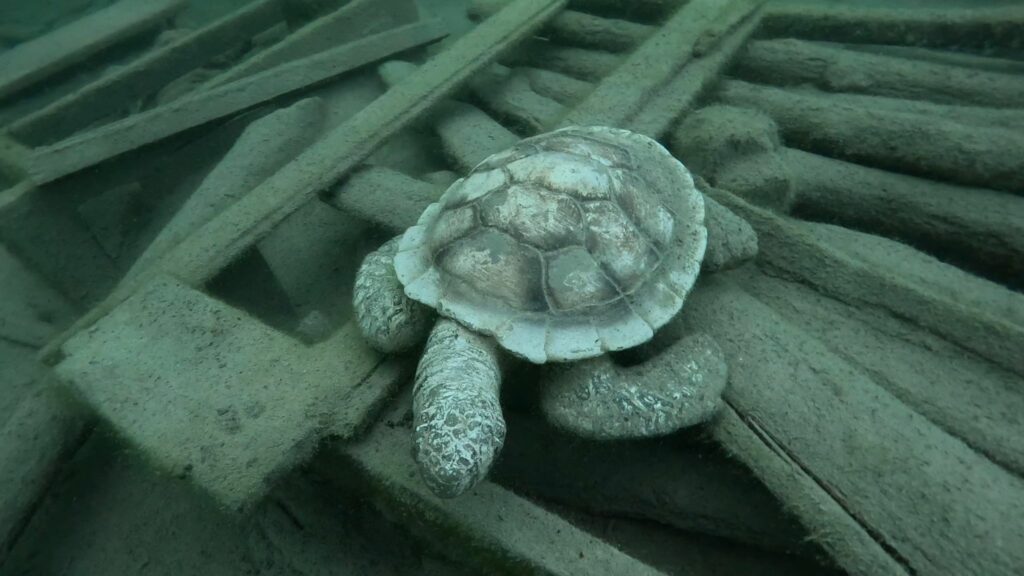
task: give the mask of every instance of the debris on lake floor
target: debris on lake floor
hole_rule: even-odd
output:
[[[1021,154],[1024,11],[1014,5],[878,7],[824,0],[636,0],[223,0],[219,2],[64,0],[61,14],[0,17],[0,301],[0,452],[8,456],[0,478],[0,572],[119,572],[314,575],[346,569],[386,574],[534,573],[551,574],[1015,574],[1022,570],[1024,350],[1024,205]],[[653,137],[688,166],[705,205],[708,243],[699,278],[679,315],[641,348],[611,355],[587,377],[550,383],[554,373],[513,361],[500,396],[509,436],[492,476],[455,499],[438,499],[420,477],[413,456],[412,382],[420,347],[392,356],[373,351],[357,329],[352,290],[362,258],[416,223],[423,211],[485,158],[532,136],[569,124],[610,125]],[[703,379],[723,390],[710,422],[658,440],[593,440],[652,424],[631,411],[657,399],[626,383],[636,376]],[[580,390],[597,373],[624,387]],[[702,350],[705,363],[676,367],[686,350]],[[561,430],[542,422],[545,411],[561,415]],[[588,395],[604,402],[588,408],[570,400]],[[630,419],[617,427],[600,412]]]

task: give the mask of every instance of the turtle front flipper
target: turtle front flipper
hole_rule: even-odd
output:
[[[422,342],[434,320],[433,310],[407,297],[394,269],[393,261],[398,248],[401,235],[390,240],[365,258],[356,275],[353,300],[356,320],[362,334],[373,347],[383,352],[390,353],[405,351]]]
[[[554,368],[541,387],[541,403],[544,414],[553,424],[578,436],[600,440],[627,439],[661,436],[709,420],[722,404],[721,396],[727,381],[727,366],[722,352],[713,338],[703,333],[683,338],[658,355],[641,364],[630,367],[619,367],[607,356]]]
[[[415,457],[425,483],[438,496],[448,498],[460,495],[484,478],[504,443],[506,429],[499,401],[501,375],[497,346],[491,339],[473,332],[450,320],[441,319],[431,333],[417,370],[413,398]]]

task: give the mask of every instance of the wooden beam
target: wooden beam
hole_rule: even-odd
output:
[[[1024,6],[1017,4],[993,7],[929,8],[912,7],[895,8],[848,6],[842,4],[822,5],[801,1],[797,2],[772,2],[765,15],[764,25],[757,34],[763,38],[792,37],[810,40],[914,46],[974,48],[990,48],[994,46],[1012,49],[1024,48]]]
[[[318,462],[318,470],[332,481],[344,487],[356,485],[366,491],[378,506],[401,519],[403,524],[443,550],[450,550],[461,563],[469,562],[489,574],[559,575],[584,574],[598,576],[626,574],[638,576],[656,576],[662,573],[574,526],[564,519],[496,484],[486,480],[459,498],[445,500],[434,496],[420,479],[413,458],[411,432],[400,425],[397,418],[387,418],[377,424],[365,438],[353,443],[335,445]],[[411,404],[407,396],[403,404]]]
[[[397,28],[294,62],[282,65],[209,91],[198,93],[52,145],[35,149],[29,161],[29,177],[38,184],[49,182],[167,137],[223,117],[240,112],[289,93],[312,86],[360,66],[389,55],[439,38],[445,34],[441,21],[431,20]]]
[[[852,50],[834,44],[793,39],[751,41],[737,64],[737,74],[745,79],[777,85],[811,84],[823,90],[835,92],[848,92],[961,105],[971,105],[1019,109],[1024,103],[1024,79],[1020,75],[964,68],[943,63],[916,61],[896,56]]]
[[[16,46],[0,57],[0,98],[5,98],[79,62],[110,46],[152,27],[167,19],[186,5],[185,0],[123,0],[115,4],[95,12],[50,33]]]
[[[304,58],[353,41],[403,25],[414,23],[420,18],[419,9],[413,0],[355,0],[345,4],[333,12],[322,16],[290,34],[283,40],[269,47],[210,80],[202,89],[207,90],[275,67],[296,60]]]
[[[244,7],[163,47],[154,49],[137,60],[54,102],[47,106],[12,123],[8,128],[9,133],[24,144],[34,146],[52,143],[66,138],[85,127],[158,90],[174,79],[206,62],[283,19],[279,0],[256,0]]]
[[[748,16],[764,0],[734,0],[724,3],[719,0],[693,0],[685,5],[663,26],[643,44],[635,50],[578,105],[561,119],[559,127],[586,123],[615,126],[624,125],[626,120],[638,111],[643,102],[672,78],[675,73],[694,57],[700,43],[707,43],[710,38],[717,38]]]
[[[707,43],[706,51],[698,58],[684,65],[673,78],[640,107],[634,116],[624,123],[624,127],[655,139],[660,138],[671,128],[673,121],[683,116],[692,109],[703,95],[718,82],[723,72],[730,66],[746,44],[748,39],[760,25],[761,10],[757,9],[741,24],[727,33],[726,37],[716,44]]]

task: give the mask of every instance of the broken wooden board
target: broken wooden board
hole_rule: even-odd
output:
[[[291,61],[301,59],[356,40],[396,27],[413,23],[420,19],[420,11],[413,0],[355,0],[345,4],[333,12],[320,17],[287,36],[284,40],[273,45],[215,77],[201,87],[206,90],[273,68]]]
[[[580,103],[560,120],[559,126],[600,124],[620,127],[631,116],[639,111],[642,103],[671,79],[673,75],[699,52],[698,46],[716,39],[747,17],[764,0],[735,0],[725,3],[715,0],[693,0],[682,7],[670,20],[634,51]]]
[[[62,140],[95,122],[158,90],[176,78],[249,39],[255,34],[283,19],[279,0],[257,0],[236,11],[163,47],[156,48],[125,67],[104,76],[79,90],[60,99],[43,108],[12,123],[7,129],[10,134],[25,145],[38,146]]]
[[[206,92],[199,93],[51,145],[34,149],[29,160],[29,177],[38,184],[49,182],[167,137],[223,117],[240,112],[289,93],[312,86],[368,63],[439,38],[445,34],[441,21],[431,20],[394,29],[294,62],[285,64]]]
[[[155,26],[186,6],[185,0],[123,0],[115,4],[95,12],[46,35],[21,44],[0,56],[0,98],[5,98],[18,91],[41,81],[53,74],[67,68],[120,41]]]
[[[473,563],[486,574],[520,574],[569,576],[579,574],[598,576],[607,575],[655,576],[662,573],[631,557],[555,515],[495,484],[485,481],[456,499],[441,499],[434,495],[420,479],[412,454],[411,430],[401,424],[401,418],[382,420],[363,438],[355,442],[336,444],[317,461],[317,469],[342,486],[351,486],[355,480],[380,507],[440,550],[447,550],[460,561]],[[401,404],[412,405],[407,395],[399,399]]]
[[[365,425],[365,419],[391,391],[386,382],[378,386],[364,386],[380,362],[380,356],[367,347],[353,323],[346,325],[320,345],[308,346],[215,299],[170,278],[159,276],[89,330],[70,340],[64,349],[65,357],[55,368],[56,375],[129,442],[137,447],[163,471],[189,478],[213,494],[220,503],[233,509],[245,508],[264,493],[278,474],[288,470],[311,453],[319,436],[329,434],[347,437]]]

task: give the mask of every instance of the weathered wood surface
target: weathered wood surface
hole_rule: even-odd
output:
[[[311,454],[320,435],[351,436],[363,427],[376,406],[393,391],[389,382],[368,383],[381,358],[368,348],[354,324],[347,324],[322,343],[310,346],[275,330],[243,312],[165,276],[157,276],[88,331],[79,333],[64,345],[65,358],[54,368],[57,375],[102,418],[164,472],[189,478],[230,509],[246,508],[262,496],[278,475],[289,470]]]
[[[711,41],[705,42],[700,48],[704,51],[682,68],[622,125],[629,129],[656,139],[663,136],[671,127],[673,122],[693,109],[696,104],[719,80],[722,73],[730,66],[746,44],[748,39],[760,25],[761,8],[757,8],[746,20],[730,31],[716,44]]]
[[[18,45],[0,56],[0,99],[5,98],[18,91],[45,79],[51,75],[67,68],[124,39],[153,27],[165,20],[184,7],[185,0],[122,0],[122,1],[88,15],[70,24],[43,36]]]
[[[787,147],[781,153],[793,187],[795,197],[794,212],[815,221],[830,222],[904,241],[967,270],[1018,289],[1024,286],[1024,198],[1004,192],[960,186],[890,172],[847,162]]]
[[[49,487],[60,467],[79,445],[87,427],[88,419],[84,412],[48,381],[36,381],[34,388],[20,403],[16,411],[0,427],[0,531],[0,568],[4,563],[7,556],[30,518],[40,499]]]
[[[519,0],[454,43],[355,117],[333,130],[314,146],[178,246],[158,267],[197,285],[209,278],[233,259],[264,236],[285,218],[318,193],[349,174],[383,142],[406,126],[431,106],[442,100],[471,75],[489,63],[510,46],[523,39],[565,5],[563,0]],[[137,284],[126,286],[112,294],[49,344],[42,352],[42,357],[53,360],[68,337],[89,326],[113,309],[137,288]]]
[[[810,84],[827,91],[859,93],[953,104],[1016,108],[1024,108],[1024,77],[1014,74],[970,69],[946,64],[908,60],[900,57],[848,49],[834,44],[791,39],[750,41],[737,64],[737,74],[756,81],[778,85]]]
[[[598,16],[575,10],[564,10],[550,20],[543,29],[544,35],[562,44],[616,51],[628,51],[640,44],[658,28],[654,26],[615,18]],[[476,19],[483,19],[492,15],[498,11],[506,4],[508,0],[475,0],[468,8],[470,16]]]
[[[778,123],[784,140],[791,146],[885,169],[967,185],[1024,194],[1024,134],[1010,129],[966,125],[953,118],[925,118],[915,113],[860,107],[825,94],[726,80],[717,96],[723,103],[762,110]]]
[[[1019,48],[1024,46],[1024,6],[1013,4],[994,7],[926,8],[917,7],[898,8],[827,5],[799,1],[795,2],[773,2],[766,14],[764,25],[758,35],[764,37],[793,37],[825,41],[938,47],[958,46],[962,48]]]
[[[322,100],[314,98],[302,100],[288,108],[276,111],[253,122],[247,127],[232,147],[135,261],[124,278],[132,278],[157,261],[198,228],[213,218],[306,149],[323,131],[324,113]]]
[[[12,136],[27,145],[38,146],[60,140],[152,93],[186,72],[204,64],[212,58],[245,41],[255,34],[282,19],[280,0],[256,0],[235,12],[142,56],[137,60],[54,102],[47,106],[12,123],[7,129]]]
[[[644,101],[671,79],[672,75],[699,53],[698,44],[711,42],[749,15],[761,2],[749,0],[735,0],[724,3],[717,0],[695,0],[686,4],[664,25],[640,46],[612,73],[603,79],[591,93],[560,120],[559,126],[586,124],[611,125],[624,125],[626,119],[637,112]]]
[[[485,481],[456,499],[441,499],[432,494],[419,477],[414,460],[410,456],[412,449],[411,431],[401,424],[403,419],[400,412],[377,423],[365,437],[355,442],[335,445],[317,468],[341,486],[352,486],[355,481],[391,515],[401,519],[402,524],[442,550],[446,550],[460,561],[473,563],[487,574],[587,575],[656,575],[661,573],[574,526],[567,521],[491,482]],[[409,406],[411,401],[406,397],[402,405]]]
[[[301,59],[356,40],[400,26],[416,22],[420,16],[418,6],[411,0],[357,0],[346,4],[333,12],[322,16],[290,34],[286,38],[211,79],[201,88],[210,89],[267,70],[294,60]]]
[[[383,32],[298,61],[289,63],[211,90],[192,95],[51,145],[34,149],[29,161],[29,176],[38,184],[49,182],[148,144],[228,115],[234,114],[281,96],[319,83],[390,54],[432,41],[445,34],[440,20],[430,20]]]
[[[727,448],[738,453],[805,522],[848,571],[857,574],[1015,574],[1023,566],[1020,520],[1024,483],[919,414],[874,382],[867,372],[838,356],[837,352],[735,285],[717,278],[692,296],[688,305],[693,326],[712,332],[729,357],[731,373],[727,401],[743,423],[740,431],[715,431]],[[758,437],[739,440],[734,435],[752,433]]]

